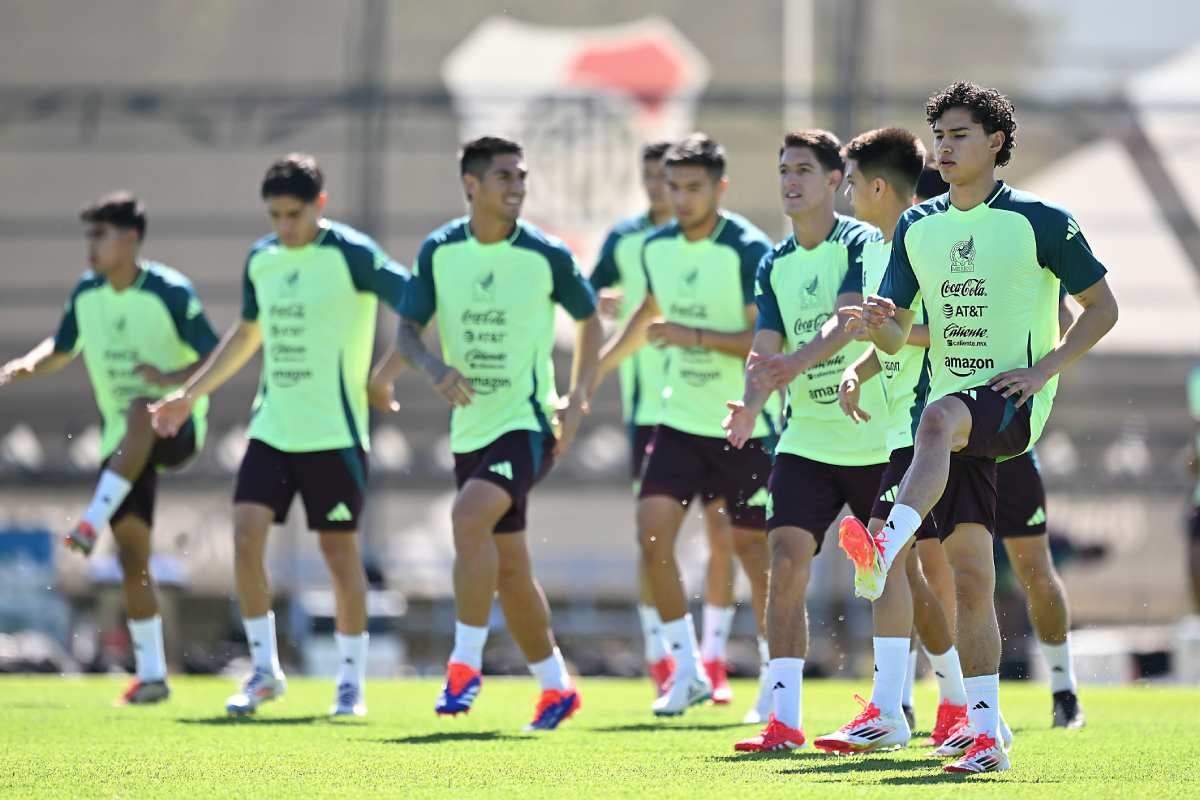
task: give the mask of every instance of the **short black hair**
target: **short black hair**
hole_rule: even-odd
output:
[[[130,191],[120,190],[105,195],[97,200],[84,206],[80,212],[80,220],[89,224],[109,224],[116,228],[136,231],[139,241],[145,238],[146,226],[146,213],[144,204]]]
[[[660,140],[644,144],[641,150],[642,161],[661,161],[665,156],[669,149],[673,146],[673,142],[666,140]]]
[[[460,152],[460,176],[470,174],[481,179],[491,165],[493,158],[498,155],[512,154],[523,157],[524,153],[521,145],[516,141],[494,136],[483,136],[470,141],[464,144]]]
[[[996,166],[1005,166],[1010,162],[1012,149],[1016,146],[1015,134],[1017,125],[1014,115],[1014,108],[1009,98],[994,88],[985,88],[971,82],[959,81],[946,87],[929,98],[926,105],[927,120],[931,127],[949,109],[959,107],[968,109],[974,121],[982,125],[985,132],[989,135],[997,131],[1004,133],[1005,141],[996,156]]]
[[[672,145],[667,151],[664,157],[665,166],[700,166],[706,169],[713,181],[718,181],[724,176],[726,167],[726,155],[724,147],[706,134],[697,132]]]
[[[837,137],[829,131],[820,129],[802,129],[788,132],[785,136],[779,152],[780,158],[788,148],[807,148],[812,151],[817,160],[826,171],[845,171],[845,165],[841,152],[841,143]]]
[[[881,177],[905,200],[911,197],[925,164],[926,155],[925,150],[918,136],[906,129],[898,127],[886,127],[859,134],[844,147],[844,158],[854,160],[864,175],[870,178]]]
[[[922,171],[913,193],[920,202],[945,194],[949,191],[949,186],[935,166],[926,165]]]
[[[314,156],[302,153],[291,153],[274,161],[267,170],[261,183],[261,196],[264,201],[270,197],[287,196],[295,197],[306,203],[312,202],[323,192],[324,176]]]

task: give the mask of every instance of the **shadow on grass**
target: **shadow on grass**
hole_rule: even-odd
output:
[[[713,731],[748,727],[741,723],[705,723],[673,724],[669,722],[645,722],[625,725],[598,727],[589,729],[594,732],[609,733],[645,732],[696,731]]]
[[[940,759],[905,759],[882,757],[825,756],[820,758],[803,762],[803,768],[783,771],[779,774],[811,775],[818,774],[846,774],[899,771],[927,773],[920,776],[905,777],[904,780],[919,783],[930,777],[954,777],[940,771],[944,761]]]
[[[286,726],[309,725],[330,720],[327,716],[270,717],[238,716],[225,715],[202,718],[186,718],[177,720],[178,723],[188,725],[230,726],[244,725],[249,726]]]
[[[443,732],[399,738],[372,740],[384,744],[439,744],[453,742],[502,741],[513,741],[530,740],[534,738],[530,736],[518,736],[496,731],[484,731],[480,732]]]

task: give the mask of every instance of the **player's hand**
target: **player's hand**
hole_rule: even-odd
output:
[[[860,407],[861,382],[856,372],[851,369],[847,369],[842,376],[839,388],[839,408],[856,423],[868,422],[872,417]]]
[[[579,396],[573,395],[569,398],[560,399],[560,403],[555,415],[556,441],[553,452],[556,458],[561,456],[566,452],[573,442],[583,421],[583,417],[590,412],[590,407],[586,400]]]
[[[881,328],[889,319],[894,318],[897,307],[891,299],[874,295],[868,295],[864,300],[862,305],[857,307],[853,306],[844,307],[838,311],[844,311],[848,317],[858,317],[868,330]]]
[[[475,392],[468,379],[452,367],[446,366],[439,377],[431,377],[435,390],[453,406],[458,407],[464,407],[470,404]]]
[[[868,341],[869,337],[866,324],[863,318],[862,306],[847,306],[836,309],[839,319],[844,331],[854,337],[854,341]]]
[[[144,380],[152,385],[159,386],[167,386],[171,384],[164,373],[152,365],[146,364],[138,364],[132,371]]]
[[[725,404],[729,412],[722,422],[722,426],[726,433],[726,438],[735,448],[740,449],[752,438],[756,421],[755,416],[748,410],[743,402],[739,401],[729,401]]]
[[[598,294],[598,311],[601,317],[607,319],[614,319],[618,316],[623,298],[623,292],[619,290],[609,289],[602,289]]]
[[[400,404],[396,401],[394,393],[394,381],[372,380],[368,384],[368,398],[370,406],[385,413],[396,413],[400,411]]]
[[[0,368],[0,387],[16,381],[32,377],[34,373],[32,368],[23,357],[9,361]]]
[[[1016,369],[994,376],[989,382],[992,389],[1000,393],[1003,397],[1015,399],[1017,408],[1022,406],[1044,387],[1050,377],[1036,366]]]
[[[672,322],[660,321],[654,321],[647,329],[647,341],[655,347],[677,346],[684,347],[697,345],[697,337],[695,329]]]
[[[790,355],[778,354],[759,358],[753,362],[748,359],[747,372],[753,386],[760,391],[776,391],[789,385],[802,370],[798,366]]]
[[[167,438],[174,437],[191,416],[195,403],[195,399],[182,390],[178,390],[151,404],[148,408],[152,416],[152,424],[155,431],[159,436]]]

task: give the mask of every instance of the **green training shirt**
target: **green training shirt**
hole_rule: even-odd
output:
[[[775,246],[758,267],[757,280],[758,328],[775,331],[785,338],[785,352],[796,351],[814,339],[828,319],[835,315],[840,293],[863,293],[863,246],[881,236],[874,227],[839,214],[827,239],[810,251],[800,247],[792,236]],[[843,370],[872,345],[865,342],[851,342],[838,353],[798,375],[788,387],[783,431],[778,451],[837,466],[862,466],[888,461],[885,439],[887,423],[883,388],[878,380],[863,385],[859,404],[872,417],[868,423],[855,423],[840,410],[837,397]]]
[[[928,391],[927,348],[906,344],[896,355],[890,355],[876,347],[876,354],[882,367],[880,376],[887,405],[887,450],[892,451],[912,446],[914,442],[915,428],[925,404],[924,399]],[[877,239],[865,243],[863,250],[863,296],[877,293],[891,255],[892,243]],[[922,305],[915,323],[923,325],[927,322]]]
[[[253,409],[248,435],[286,453],[369,447],[367,385],[375,334],[378,299],[398,308],[409,280],[408,271],[392,260],[369,237],[348,226],[323,220],[315,240],[299,248],[284,247],[273,234],[253,245],[245,264],[242,319],[258,322],[262,333],[263,367],[259,391]]]
[[[102,421],[101,458],[109,458],[126,433],[126,412],[131,400],[140,397],[158,399],[175,387],[161,387],[148,383],[133,371],[140,364],[148,364],[163,372],[173,372],[189,366],[213,350],[218,341],[190,282],[180,273],[158,262],[142,261],[135,282],[124,290],[116,291],[104,276],[91,272],[84,273],[67,302],[55,339],[55,352],[75,354],[82,352]],[[203,444],[208,400],[202,397],[195,405],[193,417],[198,449]]]
[[[475,393],[469,405],[453,408],[451,419],[451,450],[459,454],[482,449],[507,432],[521,429],[552,435],[551,421],[557,401],[553,361],[555,303],[559,304],[576,320],[585,320],[595,312],[595,292],[581,274],[571,252],[561,241],[520,220],[507,239],[484,245],[472,235],[467,217],[452,221],[428,236],[419,251],[413,280],[401,309],[402,316],[424,327],[436,312],[444,361],[469,380]]]
[[[764,233],[743,217],[722,210],[712,234],[696,242],[687,240],[676,221],[667,224],[652,232],[646,239],[642,254],[649,292],[654,295],[665,321],[725,333],[747,331],[746,305],[752,304],[755,267],[771,246]],[[661,423],[689,434],[725,439],[721,422],[728,413],[726,402],[743,396],[745,359],[703,347],[670,347],[664,348],[667,361]],[[753,437],[775,437],[778,403],[774,394],[754,428]]]
[[[897,226],[891,257],[879,294],[892,299],[899,306],[915,310],[919,292],[929,312],[930,337],[931,402],[954,392],[986,385],[990,378],[1005,371],[1032,366],[1052,350],[1059,342],[1058,309],[1061,282],[1070,294],[1078,294],[1101,280],[1107,271],[1094,256],[1077,223],[1066,210],[998,181],[986,201],[965,212],[954,207],[946,194],[905,211]],[[1058,384],[1056,375],[1032,399],[1030,449],[1037,442],[1049,415]]]
[[[647,213],[620,222],[606,237],[595,267],[589,279],[595,290],[617,286],[623,291],[617,322],[622,326],[640,306],[646,295],[646,280],[641,259],[641,251],[647,236],[654,228]],[[624,418],[627,423],[638,426],[651,426],[657,424],[661,415],[662,395],[665,385],[666,351],[648,345],[620,364],[619,371]]]

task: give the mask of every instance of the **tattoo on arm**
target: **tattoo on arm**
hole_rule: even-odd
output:
[[[416,324],[408,320],[403,320],[399,328],[396,343],[397,353],[411,365],[419,368],[435,383],[439,383],[449,370],[447,365],[428,351],[422,338],[421,333]]]

